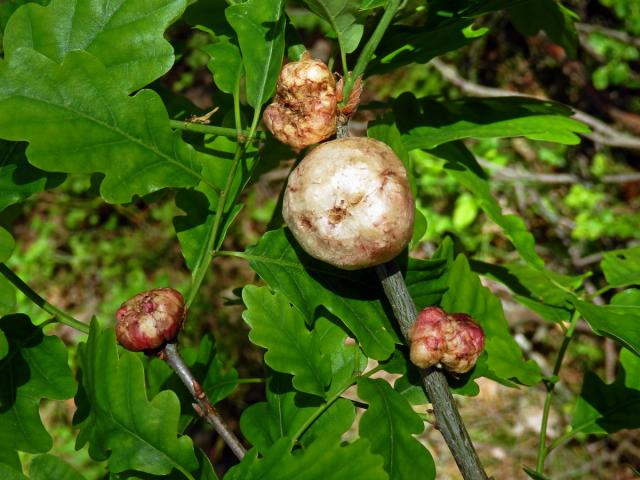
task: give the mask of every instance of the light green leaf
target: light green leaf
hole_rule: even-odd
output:
[[[562,46],[567,52],[570,57],[575,58],[578,41],[578,34],[574,23],[580,19],[576,14],[555,0],[530,0],[525,2],[521,2],[508,8],[509,15],[516,28],[524,35],[531,36],[537,34],[539,30],[544,30],[554,42]]]
[[[573,304],[591,327],[597,334],[607,336],[617,341],[637,355],[640,355],[640,302],[634,305],[622,304],[616,304],[615,297],[610,305],[603,306],[599,306],[577,299],[573,300]]]
[[[435,479],[435,465],[432,457],[429,452],[413,435],[421,434],[424,429],[424,424],[421,418],[414,412],[409,403],[384,380],[380,379],[374,380],[361,377],[358,381],[358,395],[370,405],[360,420],[359,429],[360,437],[368,440],[371,444],[371,451],[382,456],[385,462],[384,467],[390,478],[399,480],[420,478],[425,479]]]
[[[164,31],[185,10],[186,0],[149,0],[144,2],[121,0],[53,0],[47,7],[29,4],[16,11],[8,23],[4,39],[5,55],[9,60],[21,48],[33,49],[57,63],[61,63],[70,51],[86,51],[97,57],[106,68],[105,76],[109,78],[111,84],[129,93],[143,87],[167,72],[174,63],[173,48],[164,37]]]
[[[341,51],[345,53],[351,53],[357,48],[362,36],[364,28],[362,19],[358,15],[360,0],[303,0],[310,10],[327,22],[335,33]]]
[[[640,357],[623,348],[620,353],[620,368],[615,381],[608,385],[598,377],[595,373],[588,371],[585,375],[581,393],[573,413],[571,424],[572,430],[587,433],[612,433],[622,429],[629,429],[640,428]]]
[[[124,94],[111,80],[108,72],[94,57],[84,52],[70,52],[61,66],[31,50],[22,49],[12,56],[10,61],[0,62],[0,137],[13,140],[26,140],[30,142],[27,155],[31,163],[46,170],[79,173],[101,172],[106,175],[101,185],[101,194],[108,202],[119,203],[129,202],[134,195],[144,195],[165,187],[183,187],[196,185],[202,178],[200,174],[202,156],[170,130],[167,113],[158,95],[151,90],[142,90],[132,97]]]
[[[516,248],[524,260],[535,268],[542,268],[544,263],[535,250],[535,237],[528,231],[523,219],[516,215],[504,215],[500,206],[491,193],[488,179],[469,150],[462,143],[453,143],[436,148],[431,153],[446,161],[445,168],[447,173],[466,188],[470,190],[477,200],[478,204],[491,220],[501,227],[507,237]]]
[[[208,68],[212,74],[215,84],[222,92],[233,95],[243,73],[243,66],[242,59],[239,48],[227,40],[221,40],[216,43],[204,47],[201,49],[211,57],[207,65]]]
[[[73,421],[80,426],[76,447],[81,448],[89,441],[89,454],[96,460],[108,460],[109,470],[116,473],[128,470],[135,470],[158,475],[166,474],[175,469],[192,478],[189,473],[198,467],[190,437],[176,435],[180,413],[178,397],[172,391],[163,391],[149,401],[146,395],[143,366],[138,356],[130,352],[117,350],[114,329],[102,330],[94,319],[86,345],[82,344],[79,353],[82,375],[82,388],[79,409]]]
[[[257,111],[273,94],[283,59],[285,43],[285,31],[284,0],[247,0],[246,2],[230,5],[225,11],[226,18],[238,35],[238,39],[243,60],[246,79],[246,88],[247,102]]]
[[[9,259],[15,247],[15,242],[13,238],[10,233],[6,230],[0,226],[0,262],[4,262]]]
[[[60,185],[65,178],[64,174],[45,172],[32,166],[27,162],[25,154],[25,144],[23,143],[0,140],[0,211],[11,205],[19,202],[34,194]]]
[[[4,277],[0,275],[0,315],[11,313],[15,311],[16,303],[16,290],[12,284]],[[0,340],[0,359],[2,356],[2,340]]]
[[[0,449],[12,449],[29,452],[40,453],[48,451],[52,445],[51,438],[44,428],[39,415],[39,405],[42,398],[62,400],[72,397],[76,390],[76,384],[67,363],[67,350],[63,342],[57,337],[43,335],[41,328],[34,326],[26,315],[8,315],[0,319],[0,327],[9,342],[9,353],[0,362]]]
[[[242,297],[247,309],[242,316],[251,328],[249,335],[251,342],[267,349],[264,357],[265,363],[275,370],[293,375],[293,386],[300,391],[324,397],[326,388],[331,380],[330,366],[319,350],[315,349],[315,332],[307,330],[304,316],[292,306],[284,295],[277,292],[273,295],[268,288],[248,285],[244,288]]]
[[[316,480],[324,478],[334,480],[385,480],[389,478],[382,467],[382,457],[370,453],[368,441],[362,439],[346,446],[341,446],[339,440],[332,437],[323,437],[312,443],[309,447],[294,454],[289,453],[291,439],[283,438],[277,442],[266,452],[262,458],[258,459],[256,450],[252,449],[245,457],[240,464],[231,469],[224,480],[280,480],[290,478],[298,480]]]
[[[1,360],[8,354],[9,350],[9,344],[6,336],[3,331],[0,331],[0,360]]]
[[[503,381],[509,381],[516,380],[526,385],[532,385],[540,381],[541,377],[537,364],[531,360],[525,361],[517,344],[510,334],[508,324],[504,316],[500,300],[487,288],[482,285],[478,276],[471,272],[468,261],[463,255],[459,255],[448,274],[449,289],[442,298],[441,308],[450,313],[467,313],[480,324],[485,334],[485,350],[487,354],[487,365],[491,373]]]
[[[549,101],[536,100],[518,97],[486,98],[466,98],[458,100],[437,101],[430,99],[416,100],[412,94],[402,94],[393,109],[404,111],[400,113],[396,112],[396,117],[406,145],[410,150],[418,148],[431,149],[448,142],[469,138],[492,138],[521,137],[572,145],[581,142],[577,133],[590,133],[589,128],[583,124],[570,118],[572,111],[563,105]]]
[[[52,455],[47,454],[37,456],[31,461],[29,469],[30,480],[85,480],[83,476],[61,459]]]
[[[604,253],[603,258],[600,265],[607,281],[612,287],[622,287],[630,285],[640,285],[640,246],[626,249],[608,251]]]
[[[373,271],[368,270],[355,272],[336,269],[307,255],[297,244],[288,230],[280,229],[265,234],[256,246],[248,248],[242,256],[248,260],[251,266],[265,281],[273,289],[284,294],[294,306],[300,310],[309,324],[313,320],[316,309],[321,306],[325,308],[339,319],[354,335],[367,355],[376,359],[383,359],[388,357],[394,349],[394,343],[399,340],[380,302],[381,292],[378,288],[379,282]]]

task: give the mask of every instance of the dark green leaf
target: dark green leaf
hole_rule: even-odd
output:
[[[448,262],[446,259],[439,259],[434,257],[432,260],[422,260],[413,258],[409,258],[408,265],[405,276],[405,281],[418,310],[438,303],[448,288],[447,276]],[[445,242],[450,241],[445,238]]]
[[[243,290],[243,300],[247,308],[242,316],[251,328],[249,339],[255,344],[267,349],[264,358],[266,364],[277,371],[293,375],[293,386],[300,391],[324,397],[326,388],[331,380],[330,366],[319,350],[314,348],[317,341],[314,332],[307,329],[304,316],[290,304],[286,297],[280,293],[272,294],[268,288],[248,285]]]
[[[29,469],[30,480],[84,480],[84,477],[69,465],[61,459],[52,455],[47,454],[37,456],[31,461]]]
[[[523,469],[528,476],[534,480],[551,480],[550,478],[544,475],[537,472],[533,469],[529,467],[523,465]]]
[[[362,21],[358,14],[358,10],[360,6],[360,0],[303,0],[310,10],[327,22],[331,27],[337,38],[340,50],[345,53],[351,53],[357,48],[362,36],[364,28]]]
[[[421,434],[424,429],[424,423],[418,414],[414,412],[409,403],[384,380],[380,379],[374,380],[361,377],[358,381],[358,395],[370,405],[360,420],[359,431],[361,438],[366,438],[371,444],[371,451],[383,456],[385,462],[384,467],[390,478],[399,480],[420,478],[425,479],[435,479],[435,467],[433,459],[428,451],[413,435]]]
[[[54,0],[46,7],[30,4],[19,9],[11,18],[6,28],[4,40],[5,56],[10,59],[21,48],[33,49],[57,63],[62,63],[68,52],[80,50],[92,53],[106,68],[105,74],[113,85],[129,93],[141,88],[166,73],[174,63],[173,48],[164,37],[164,31],[183,11],[186,6],[186,0],[155,0],[140,2],[121,0]]]
[[[76,447],[80,448],[90,441],[89,454],[96,460],[108,460],[109,469],[113,472],[136,470],[158,475],[166,474],[174,469],[186,474],[198,467],[191,440],[186,436],[177,437],[177,429],[180,412],[178,397],[172,391],[162,391],[149,401],[146,395],[143,366],[137,355],[124,351],[118,352],[114,331],[110,329],[102,330],[95,319],[92,323],[88,340],[79,351],[83,391],[89,404],[79,409],[74,420],[80,428]]]
[[[508,12],[515,27],[523,34],[527,36],[533,36],[541,30],[545,31],[554,42],[562,46],[567,52],[570,57],[575,58],[578,41],[578,35],[575,24],[580,18],[573,12],[555,0],[530,0],[508,8]]]
[[[587,372],[584,379],[582,390],[574,411],[571,424],[574,431],[580,431],[586,433],[612,433],[622,429],[629,429],[640,428],[640,358],[629,351],[623,349],[620,354],[620,367],[615,381],[608,385],[592,372]]]
[[[384,310],[380,299],[382,295],[377,278],[372,271],[349,272],[337,269],[311,258],[298,246],[288,230],[281,229],[266,233],[256,246],[248,248],[243,255],[249,261],[252,268],[268,283],[271,288],[284,294],[294,306],[300,310],[309,324],[312,320],[316,309],[321,306],[325,308],[338,318],[355,336],[367,355],[376,359],[384,359],[390,355],[398,338]]]
[[[221,40],[216,43],[206,46],[202,49],[211,57],[207,65],[213,76],[214,81],[217,87],[222,91],[228,94],[234,94],[236,87],[239,83],[243,70],[242,58],[238,47],[227,40]]]
[[[1,360],[8,354],[9,350],[9,344],[7,339],[6,336],[3,331],[0,331],[0,360]]]
[[[396,69],[401,66],[414,63],[423,64],[438,56],[458,49],[470,43],[475,39],[489,31],[485,28],[473,30],[473,20],[466,18],[454,18],[429,27],[419,26],[419,27],[400,25],[390,27],[386,33],[376,53],[376,57],[370,64],[367,70],[367,74],[379,74]]]
[[[262,458],[258,459],[256,450],[251,450],[239,465],[230,470],[225,479],[230,480],[280,480],[290,478],[298,480],[316,480],[324,478],[334,480],[385,480],[389,478],[382,467],[382,457],[370,453],[368,441],[362,439],[346,446],[341,446],[339,440],[332,437],[322,437],[303,450],[298,451],[293,454],[289,453],[291,439],[283,438],[277,442],[266,452]]]
[[[44,428],[39,415],[39,405],[42,398],[62,400],[72,397],[76,390],[76,385],[67,362],[67,350],[63,342],[57,337],[43,335],[41,328],[34,326],[26,315],[17,315],[4,316],[0,321],[0,329],[4,332],[9,344],[9,353],[0,362],[0,449],[12,449],[30,452],[46,452],[52,447],[52,439]]]
[[[19,457],[18,452],[12,449],[0,449],[0,465],[8,466],[17,471],[22,473],[22,465]],[[0,478],[5,478],[3,477],[0,476]]]
[[[633,247],[628,249],[614,250],[605,252],[600,265],[607,281],[612,287],[621,287],[640,284],[640,247]]]
[[[14,469],[7,465],[0,463],[0,477],[4,480],[30,480],[19,471]]]
[[[65,177],[63,174],[49,173],[31,166],[26,160],[24,143],[12,142],[0,140],[0,212],[8,206],[21,201],[36,193],[53,188],[61,184]]]
[[[361,0],[361,2],[360,9],[363,10],[372,9],[384,6],[388,3],[388,0]]]
[[[247,102],[257,111],[273,94],[282,63],[284,52],[285,17],[283,13],[284,0],[249,0],[229,6],[225,11],[227,20],[237,33],[245,71]]]
[[[638,355],[640,355],[640,304],[630,305],[616,305],[613,301],[611,305],[599,306],[577,299],[572,302],[577,309],[594,331],[600,335],[608,336],[619,342],[624,346]]]
[[[573,145],[581,142],[577,133],[589,133],[590,129],[583,124],[568,117],[573,113],[569,108],[557,103],[518,97],[486,98],[466,98],[458,100],[437,101],[432,99],[422,99],[418,101],[410,94],[403,94],[394,108],[402,112],[395,114],[406,145],[410,150],[418,148],[431,149],[448,142],[468,138],[499,138],[524,136],[533,140],[541,140]]]
[[[142,90],[132,97],[125,95],[111,82],[108,71],[92,56],[84,52],[70,52],[60,66],[31,50],[21,49],[9,61],[0,63],[0,137],[15,140],[28,140],[30,144],[27,153],[30,163],[46,170],[82,173],[102,172],[106,175],[101,184],[101,193],[105,200],[116,203],[130,202],[134,195],[144,195],[168,186],[180,187],[196,185],[201,179],[200,171],[202,155],[197,153],[170,129],[166,110],[157,94],[149,90]]]
[[[517,344],[510,334],[508,324],[504,316],[500,300],[487,288],[482,285],[478,276],[471,272],[467,258],[459,254],[449,273],[449,289],[443,297],[441,305],[444,310],[450,313],[466,313],[472,316],[481,326],[485,333],[485,350],[488,356],[487,365],[491,373],[504,381],[516,380],[526,385],[532,385],[540,381],[541,375],[538,366],[531,360],[525,361]]]
[[[229,37],[233,35],[233,30],[227,22],[225,18],[224,11],[228,5],[227,0],[188,0],[189,5],[186,10],[181,19],[191,25],[209,32],[211,32],[217,36],[225,36]]]

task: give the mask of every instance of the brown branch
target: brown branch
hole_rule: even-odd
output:
[[[593,129],[593,133],[587,134],[585,136],[595,142],[604,144],[610,146],[638,150],[640,150],[640,138],[620,131],[610,126],[604,122],[582,111],[572,108],[574,112],[573,118],[586,124]],[[516,96],[541,100],[550,100],[544,97],[525,94],[518,92],[476,84],[467,80],[462,77],[454,66],[446,64],[436,57],[430,63],[441,75],[451,83],[466,93],[483,97],[499,97]]]

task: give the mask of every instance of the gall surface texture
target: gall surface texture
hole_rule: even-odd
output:
[[[116,313],[116,335],[119,342],[127,349],[133,351],[140,351],[157,349],[167,342],[174,340],[182,325],[186,312],[183,296],[177,291],[170,288],[161,288],[140,293],[123,303]]]
[[[404,165],[389,146],[379,141],[368,138],[344,138],[322,144],[309,153],[291,173],[284,196],[283,217],[296,239],[308,254],[316,258],[343,269],[352,270],[378,265],[394,258],[405,248],[412,236],[414,213],[414,204]]]

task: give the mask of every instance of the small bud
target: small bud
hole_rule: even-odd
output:
[[[183,296],[177,291],[170,288],[159,288],[140,293],[123,303],[116,313],[117,324],[116,329],[116,335],[119,342],[127,349],[133,351],[140,351],[157,349],[165,343],[174,340],[182,325],[186,312]]]
[[[306,52],[300,61],[287,63],[281,70],[277,85],[277,91],[273,103],[266,108],[263,117],[264,122],[269,131],[281,142],[297,149],[301,149],[320,142],[335,134],[337,107],[335,79],[329,69],[323,62],[313,59]]]
[[[482,329],[469,315],[460,313],[448,314],[439,307],[427,307],[421,311],[411,331],[410,336],[411,340],[410,357],[413,363],[422,368],[428,368],[439,363],[443,364],[446,369],[452,372],[462,374],[472,369],[484,348],[484,334]]]

